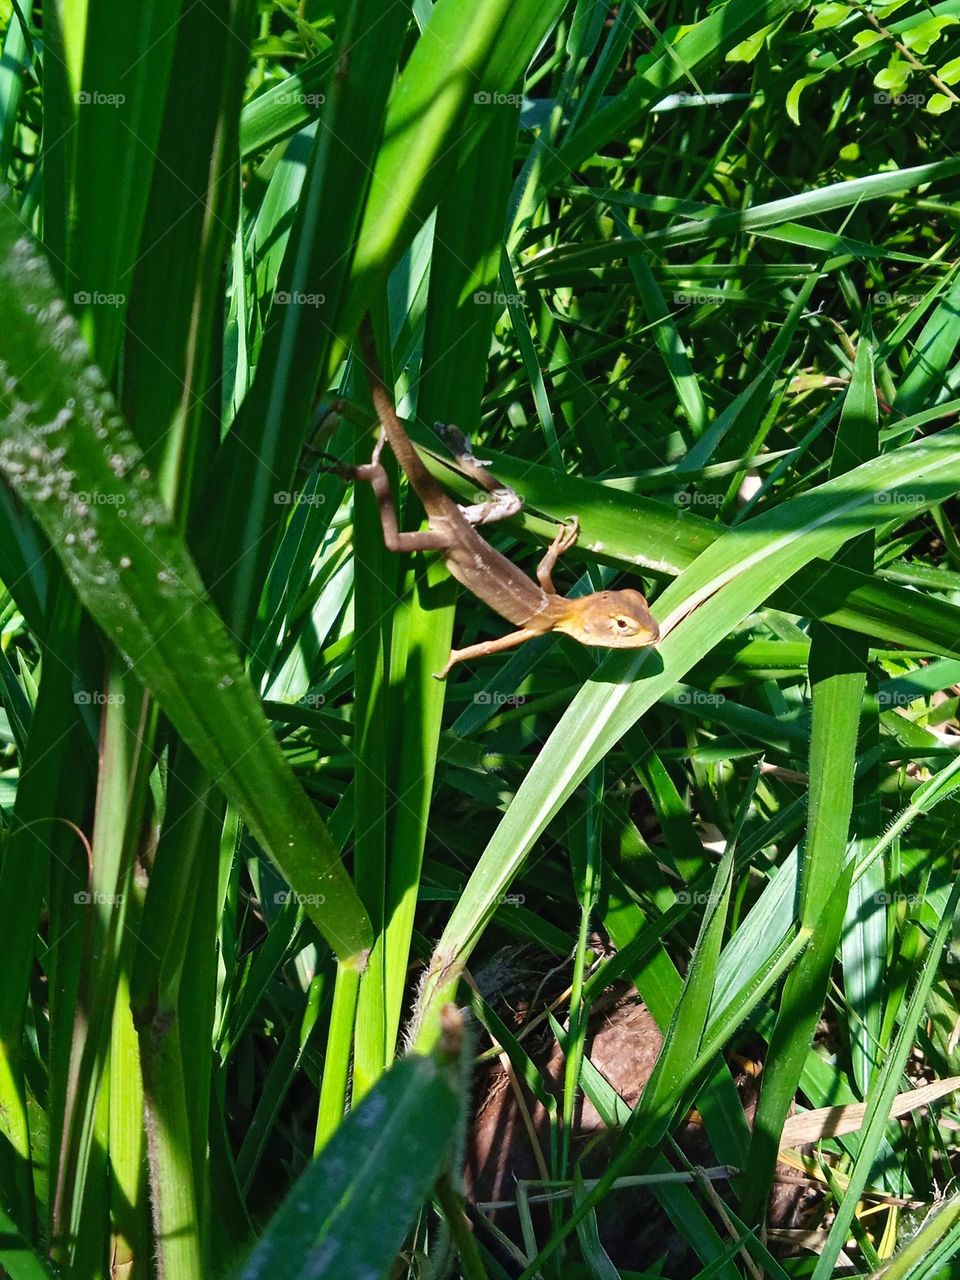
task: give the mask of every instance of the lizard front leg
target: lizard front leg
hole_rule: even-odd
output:
[[[464,519],[473,526],[491,523],[514,516],[522,510],[523,502],[515,490],[499,481],[489,470],[487,464],[475,458],[469,439],[455,425],[436,422],[433,429],[450,453],[460,470],[490,494],[491,498],[485,502],[459,507]]]
[[[549,596],[558,594],[552,580],[552,572],[559,557],[572,547],[576,541],[579,533],[579,520],[574,516],[570,524],[562,526],[539,564],[537,571],[537,577],[541,587]]]
[[[515,647],[544,634],[542,631],[536,631],[524,628],[493,640],[478,643],[459,650],[453,649],[444,668],[433,676],[437,679],[445,679],[452,667],[459,662],[491,655]]]

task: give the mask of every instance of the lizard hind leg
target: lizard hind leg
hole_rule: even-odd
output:
[[[571,548],[575,543],[579,534],[579,520],[574,515],[569,524],[562,525],[540,563],[537,570],[537,578],[543,590],[550,595],[558,594],[552,580],[552,573],[559,557]]]

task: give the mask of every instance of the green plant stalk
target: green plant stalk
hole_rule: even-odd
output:
[[[137,1036],[130,1008],[127,971],[121,971],[118,982],[109,1056],[109,1127],[111,1235],[108,1248],[112,1266],[125,1268],[134,1276],[146,1274],[151,1256],[150,1217],[145,1177],[144,1101]]]
[[[360,972],[354,968],[338,965],[326,1045],[314,1147],[314,1155],[319,1154],[342,1122],[345,1110],[350,1059],[359,994]]]
[[[387,819],[391,731],[389,681],[391,642],[391,616],[396,603],[397,558],[385,549],[377,501],[367,484],[354,486],[354,554],[355,664],[354,749],[356,757],[354,780],[354,882],[374,929],[374,944],[359,987],[353,1051],[352,1105],[356,1105],[381,1075],[393,1053],[386,1040],[384,924],[386,919]],[[366,461],[370,442],[361,436],[354,444],[357,461]],[[393,360],[381,358],[389,384]],[[380,341],[380,350],[388,354],[388,344]],[[337,1030],[331,1020],[330,1036]]]
[[[113,1019],[132,870],[143,827],[149,773],[153,764],[151,749],[157,713],[137,680],[127,672],[109,668],[105,684],[107,702],[103,710],[100,765],[94,821],[87,911],[87,949],[70,1055],[67,1100],[53,1200],[52,1222],[55,1253],[64,1258],[76,1247],[90,1219],[83,1215],[86,1179],[94,1135],[94,1124]]]
[[[564,1057],[564,1081],[559,1178],[564,1179],[568,1176],[571,1140],[585,1048],[589,1010],[583,999],[584,975],[588,937],[592,916],[599,898],[602,854],[603,768],[601,763],[589,780],[589,797],[584,830],[585,855],[581,876],[577,876],[576,889],[580,904],[580,918],[573,967],[569,1013],[569,1028]]]
[[[0,1125],[6,1138],[0,1163],[13,1163],[12,1171],[3,1181],[13,1197],[9,1207],[27,1239],[34,1239],[35,1213],[29,1129],[21,1061],[23,1026],[51,842],[40,825],[56,815],[61,792],[61,775],[71,747],[76,748],[77,732],[71,700],[72,672],[63,656],[75,647],[80,610],[75,596],[61,573],[52,576],[46,639],[50,656],[34,710],[27,753],[23,759],[14,810],[12,834],[0,865],[0,934],[5,940],[4,982],[0,985]]]
[[[497,279],[506,204],[516,140],[517,111],[497,109],[479,142],[445,188],[437,206],[417,395],[417,412],[429,421],[455,422],[469,435],[479,428],[494,310],[474,304],[475,294],[493,289]],[[408,578],[412,586],[397,607],[390,682],[399,692],[392,712],[401,740],[394,783],[399,800],[392,812],[385,929],[383,939],[385,966],[386,1046],[391,1053],[396,1045],[401,1023],[420,878],[447,687],[432,677],[445,663],[451,645],[457,587],[435,557],[417,557]]]
[[[218,845],[223,802],[205,770],[192,754],[181,747],[174,753],[168,773],[165,818],[142,917],[130,993],[131,1005],[140,1040],[140,1053],[148,1111],[158,1116],[149,1147],[151,1186],[171,1169],[189,1167],[194,1180],[193,1206],[201,1256],[205,1257],[208,1199],[206,1125],[199,1129],[208,1111],[211,1027],[190,1018],[184,1031],[182,977],[189,964],[191,992],[202,1007],[204,993],[193,989],[204,985],[209,953],[196,954],[198,921],[220,905],[211,888],[219,869],[199,860],[205,851]],[[174,1043],[181,1062],[172,1075],[168,1074],[172,1029],[177,1028]],[[162,1091],[155,1097],[149,1091],[159,1079]],[[171,1208],[174,1213],[183,1211],[183,1202]],[[183,1041],[189,1036],[189,1052]]]
[[[151,1173],[151,1195],[154,1223],[154,1239],[159,1280],[202,1280],[207,1273],[203,1264],[195,1171],[193,1165],[189,1121],[184,1100],[186,1095],[178,1021],[175,1017],[166,1023],[156,1017],[141,1035],[147,1141]]]
[[[433,678],[433,672],[441,669],[451,650],[456,589],[442,563],[418,557],[408,577],[411,587],[397,606],[391,654],[393,686],[399,695],[393,713],[399,715],[402,744],[398,752],[395,788],[399,800],[391,814],[391,838],[387,885],[387,915],[383,934],[385,1031],[387,1051],[391,1054],[396,1050],[407,989],[410,954],[441,727],[446,687]]]
[[[459,1256],[464,1280],[488,1280],[488,1275],[481,1258],[475,1235],[465,1214],[462,1197],[455,1192],[450,1175],[444,1174],[438,1181],[435,1188],[435,1196],[449,1228]]]
[[[217,944],[219,924],[224,911],[224,896],[218,891],[224,857],[228,870],[234,848],[232,821],[225,836],[224,799],[216,792],[213,804],[207,809],[202,848],[218,849],[221,856],[197,859],[198,871],[195,884],[197,903],[190,924],[190,931],[182,972],[190,975],[190,981],[178,984],[176,1012],[184,1070],[185,1104],[195,1180],[202,1254],[207,1274],[216,1266],[210,1251],[212,1234],[221,1225],[211,1219],[212,1173],[210,1149],[211,1105],[215,1066],[220,1067],[212,1052],[220,955]]]

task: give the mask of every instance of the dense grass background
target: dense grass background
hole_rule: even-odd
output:
[[[0,82],[0,747],[0,1270],[17,1280],[45,1277],[491,1277],[951,1277],[960,1248],[957,1166],[957,717],[960,680],[958,120],[960,1],[877,4],[737,0],[694,6],[554,0],[301,0],[46,4],[6,0]],[[472,487],[448,468],[427,424],[456,421],[526,505],[490,538],[531,571],[559,522],[576,513],[583,532],[558,573],[573,593],[618,583],[647,591],[665,637],[656,650],[603,656],[552,636],[433,680],[450,648],[506,630],[428,558],[386,554],[372,497],[321,469],[310,442],[357,460],[369,449],[370,397],[350,346],[369,309],[389,382],[430,465],[464,498]],[[487,1192],[461,1178],[479,1103],[503,1088],[537,1119],[534,1153],[499,1140],[508,1213],[477,1206]],[[617,1073],[601,1069],[598,1030],[639,1000],[646,1010]],[[609,1131],[599,1153],[583,1151],[583,1096]],[[769,1197],[790,1176],[804,1193],[791,1217]],[[396,478],[408,528],[423,515]]]

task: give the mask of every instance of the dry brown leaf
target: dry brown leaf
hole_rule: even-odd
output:
[[[863,1125],[867,1109],[867,1103],[853,1103],[844,1105],[814,1109],[788,1118],[784,1125],[780,1141],[780,1148],[806,1145],[828,1137],[834,1137],[858,1131]],[[897,1095],[893,1101],[890,1112],[891,1119],[932,1102],[960,1088],[960,1075],[930,1083]]]

